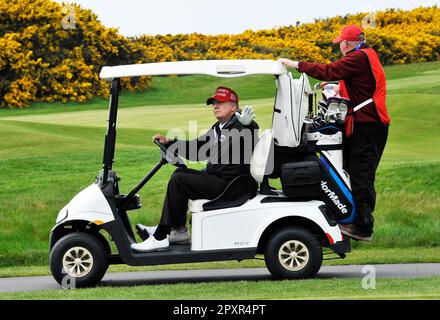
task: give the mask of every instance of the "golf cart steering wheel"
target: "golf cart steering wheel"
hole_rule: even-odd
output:
[[[187,166],[183,163],[179,162],[182,160],[175,150],[173,155],[168,151],[168,147],[160,142],[159,139],[154,139],[154,143],[160,148],[164,155],[163,158],[166,162],[175,166],[179,168],[187,168]]]

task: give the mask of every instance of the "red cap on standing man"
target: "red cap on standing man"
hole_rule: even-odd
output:
[[[333,43],[339,43],[344,40],[349,41],[364,41],[365,39],[364,31],[359,26],[353,25],[347,25],[342,29],[341,34],[337,38],[333,39]]]

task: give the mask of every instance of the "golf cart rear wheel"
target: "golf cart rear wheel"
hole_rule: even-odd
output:
[[[50,255],[50,266],[52,274],[56,281],[64,287],[71,288],[90,287],[94,286],[100,282],[108,268],[108,260],[106,250],[100,240],[91,234],[82,232],[75,232],[62,237],[54,246]]]
[[[266,245],[265,252],[265,261],[268,269],[274,278],[281,279],[299,279],[310,278],[316,275],[322,264],[323,255],[321,246],[316,236],[306,229],[297,227],[287,227],[280,230],[271,237]]]

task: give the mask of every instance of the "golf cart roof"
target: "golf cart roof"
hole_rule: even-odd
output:
[[[142,76],[173,75],[194,75],[194,74],[215,76],[225,78],[230,78],[261,74],[274,75],[282,75],[287,73],[286,68],[279,62],[272,60],[199,60],[195,61],[189,61],[167,62],[138,64],[124,65],[110,67],[105,65],[100,72],[100,78],[110,80],[116,78]]]

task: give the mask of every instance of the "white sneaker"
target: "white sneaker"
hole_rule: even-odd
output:
[[[186,244],[190,243],[191,239],[191,237],[189,231],[187,227],[183,227],[185,228],[177,229],[172,229],[170,234],[169,239],[170,244]]]
[[[143,226],[145,225],[139,223],[139,224],[136,225],[136,228],[139,230],[145,231],[149,234],[154,234],[156,232],[157,226],[151,227],[147,226]]]
[[[189,231],[187,227],[183,227],[185,228],[177,229],[172,229],[169,236],[169,243],[172,244],[186,244],[190,243],[191,239],[191,237]],[[147,226],[140,224],[136,224],[136,228],[138,231],[138,233],[142,239],[147,239],[147,237],[154,234],[157,228],[157,226],[149,227],[151,226]]]
[[[169,242],[168,237],[162,240],[157,240],[153,237],[155,236],[150,236],[148,239],[140,243],[132,244],[131,247],[133,250],[141,252],[160,251],[164,251],[169,250]]]

